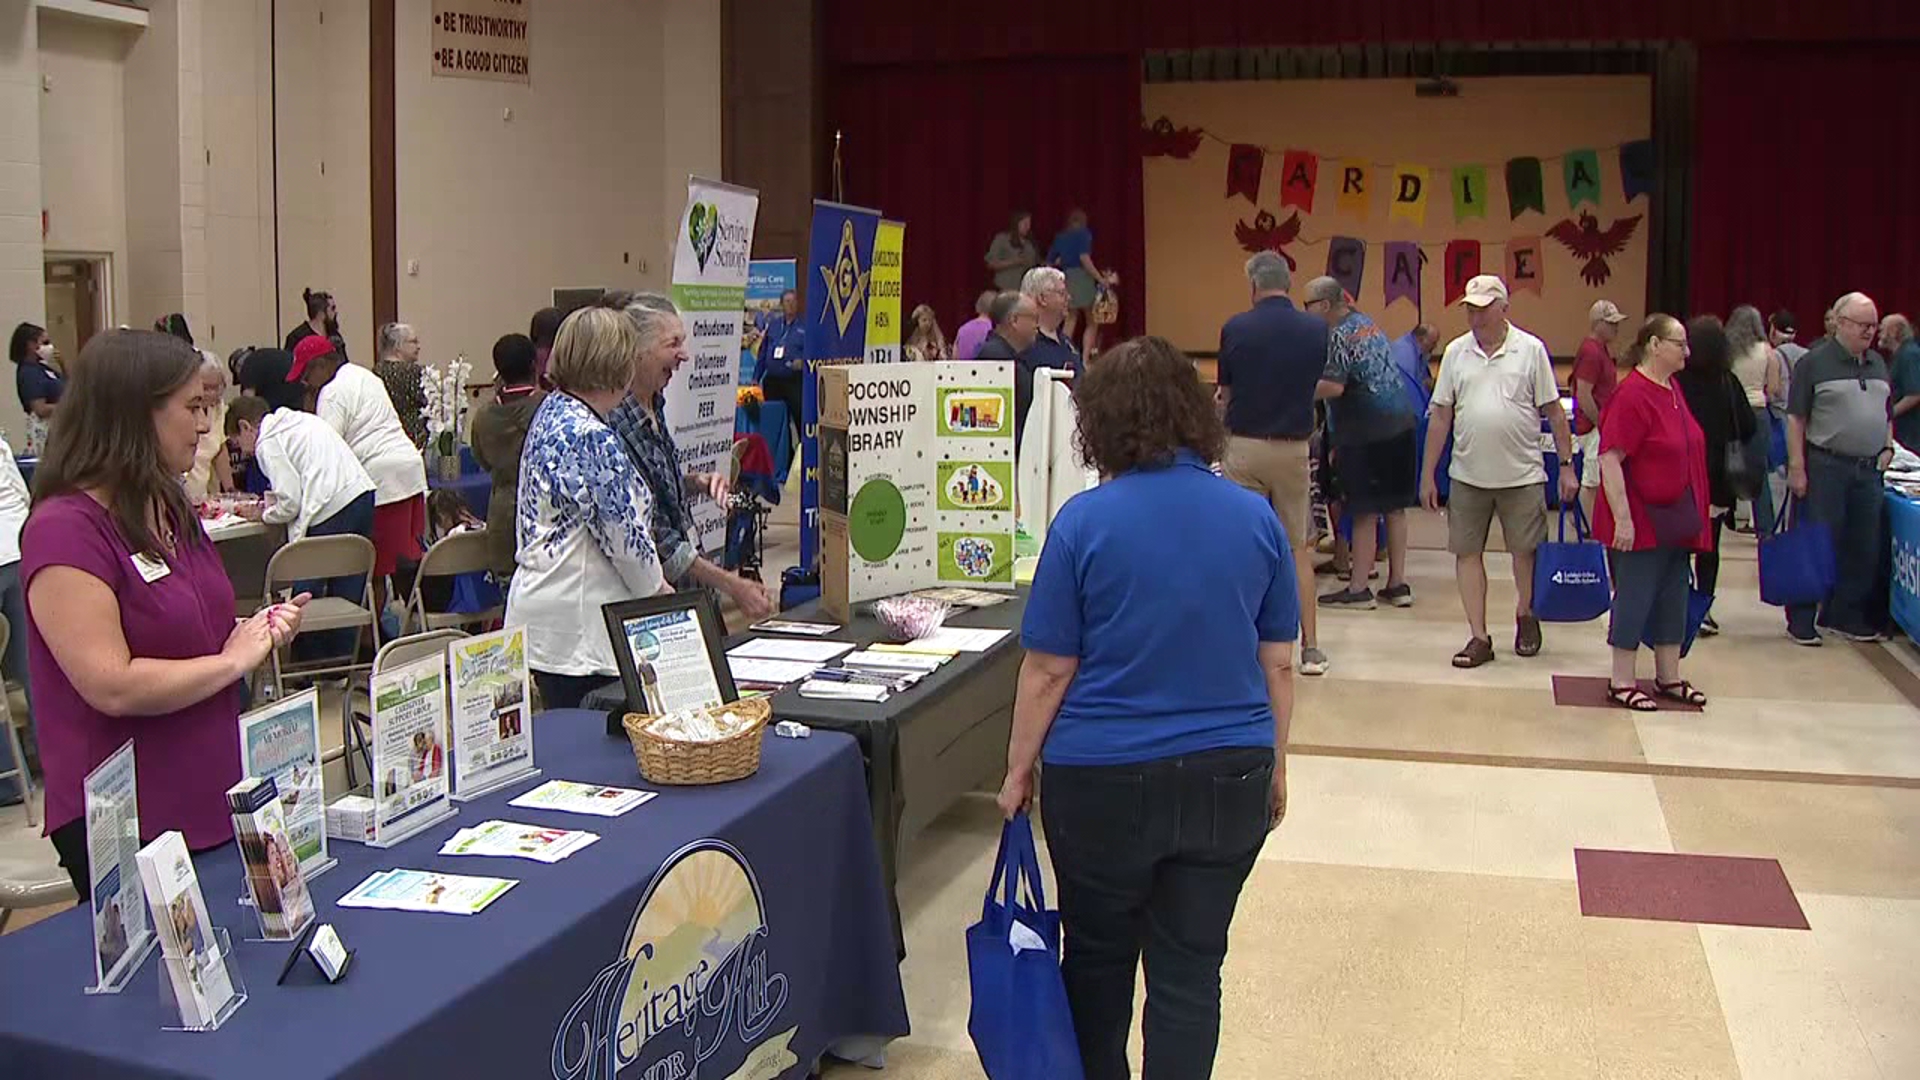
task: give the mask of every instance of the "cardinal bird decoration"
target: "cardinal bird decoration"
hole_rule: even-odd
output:
[[[1581,269],[1581,277],[1588,285],[1597,287],[1605,284],[1612,273],[1607,259],[1620,253],[1634,233],[1642,215],[1635,215],[1617,220],[1603,232],[1592,213],[1581,212],[1577,224],[1571,219],[1563,220],[1548,230],[1548,235],[1559,242],[1575,256],[1586,260]]]
[[[1235,236],[1241,247],[1248,252],[1273,251],[1285,259],[1290,269],[1297,270],[1298,266],[1293,256],[1284,250],[1284,246],[1297,239],[1301,228],[1300,216],[1297,210],[1283,223],[1279,222],[1270,211],[1260,210],[1251,226],[1243,221],[1235,223]]]
[[[1177,128],[1163,115],[1142,131],[1143,157],[1171,157],[1179,159],[1189,159],[1198,148],[1203,138],[1201,130],[1196,128]]]

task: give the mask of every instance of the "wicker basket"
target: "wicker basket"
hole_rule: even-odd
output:
[[[708,712],[733,712],[749,719],[749,726],[740,733],[715,742],[692,742],[663,737],[646,729],[656,716],[629,712],[623,719],[623,726],[629,738],[642,776],[649,782],[662,785],[689,786],[715,784],[744,779],[759,769],[763,730],[771,718],[771,702],[765,698],[755,698],[709,707]]]

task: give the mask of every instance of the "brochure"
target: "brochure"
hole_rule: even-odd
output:
[[[823,666],[813,662],[762,659],[757,657],[729,657],[728,661],[730,670],[736,683],[776,687],[803,680]]]
[[[117,983],[150,949],[150,932],[137,857],[140,849],[134,743],[130,739],[83,780],[83,796],[93,916],[96,987]]]
[[[517,884],[518,880],[441,874],[414,870],[396,869],[374,873],[339,900],[339,906],[467,915],[477,914]]]
[[[905,650],[936,652],[985,652],[990,650],[1012,632],[1006,629],[982,629],[942,626],[931,633],[900,647]]]
[[[453,856],[482,856],[526,858],[545,863],[558,862],[598,841],[601,837],[591,832],[541,827],[491,819],[473,828],[462,829],[442,845],[439,854]]]
[[[248,887],[259,922],[262,937],[267,940],[290,940],[298,936],[315,914],[314,906],[286,829],[282,802],[272,778],[247,777],[226,792],[233,814],[236,840],[243,860]]]
[[[380,846],[447,811],[450,790],[446,764],[448,721],[445,654],[436,654],[374,675],[370,683],[373,706],[373,781],[375,785],[375,844]]]
[[[287,835],[304,875],[311,878],[331,865],[326,832],[318,692],[312,688],[244,714],[240,719],[241,775],[272,780],[279,794]]]
[[[757,638],[738,644],[726,654],[731,658],[750,658],[806,662],[821,664],[829,662],[855,648],[852,643],[832,641],[798,641],[769,638]]]
[[[533,772],[533,744],[525,628],[516,627],[462,640],[450,645],[452,704],[452,734],[455,764],[453,794],[463,798],[493,789]]]
[[[819,637],[836,632],[842,628],[837,624],[808,622],[782,619],[770,619],[750,626],[751,630],[756,632],[786,634],[810,637]]]
[[[1012,600],[1011,595],[961,587],[938,587],[915,591],[910,595],[949,604],[956,607],[979,608],[991,607]]]
[[[177,831],[169,831],[138,852],[137,859],[146,897],[160,941],[163,957],[173,962],[170,979],[184,1028],[204,1027],[215,1021],[236,995],[228,974],[183,835]]]
[[[626,619],[622,625],[648,713],[655,715],[696,708],[724,700],[696,609],[683,608],[660,613]]]
[[[557,780],[551,780],[508,802],[510,806],[607,817],[618,817],[657,797],[657,792]]]

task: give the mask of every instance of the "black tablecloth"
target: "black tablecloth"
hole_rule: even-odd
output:
[[[390,850],[336,843],[339,866],[313,883],[321,914],[358,953],[342,983],[330,987],[304,962],[284,987],[273,985],[289,945],[239,942],[253,932],[252,916],[235,902],[242,885],[238,853],[229,846],[194,860],[214,922],[232,934],[250,1000],[216,1033],[164,1032],[157,959],[150,957],[119,996],[88,998],[80,990],[91,976],[88,913],[77,909],[0,940],[0,1077],[19,1078],[499,1077],[610,1080],[617,1075],[660,1075],[726,1077],[752,1056],[760,1077],[800,1077],[832,1041],[849,1036],[906,1034],[907,1021],[854,747],[830,732],[799,741],[768,736],[759,774],[734,784],[661,791],[659,798],[617,819],[508,808],[507,800],[550,778],[644,787],[627,744],[607,738],[597,714],[545,713],[535,721],[536,755],[544,776],[465,805],[456,818]],[[473,918],[336,907],[335,901],[373,871],[396,867],[518,879],[520,883]],[[602,840],[554,866],[516,859],[439,857],[438,846],[456,829],[494,818],[597,832]]]

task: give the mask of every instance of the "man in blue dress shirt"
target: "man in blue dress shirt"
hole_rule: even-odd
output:
[[[803,393],[803,366],[806,356],[804,319],[798,293],[788,289],[781,297],[781,315],[769,322],[762,339],[757,361],[758,380],[766,400],[781,402],[785,407],[792,436],[793,457],[798,458],[801,436]]]

